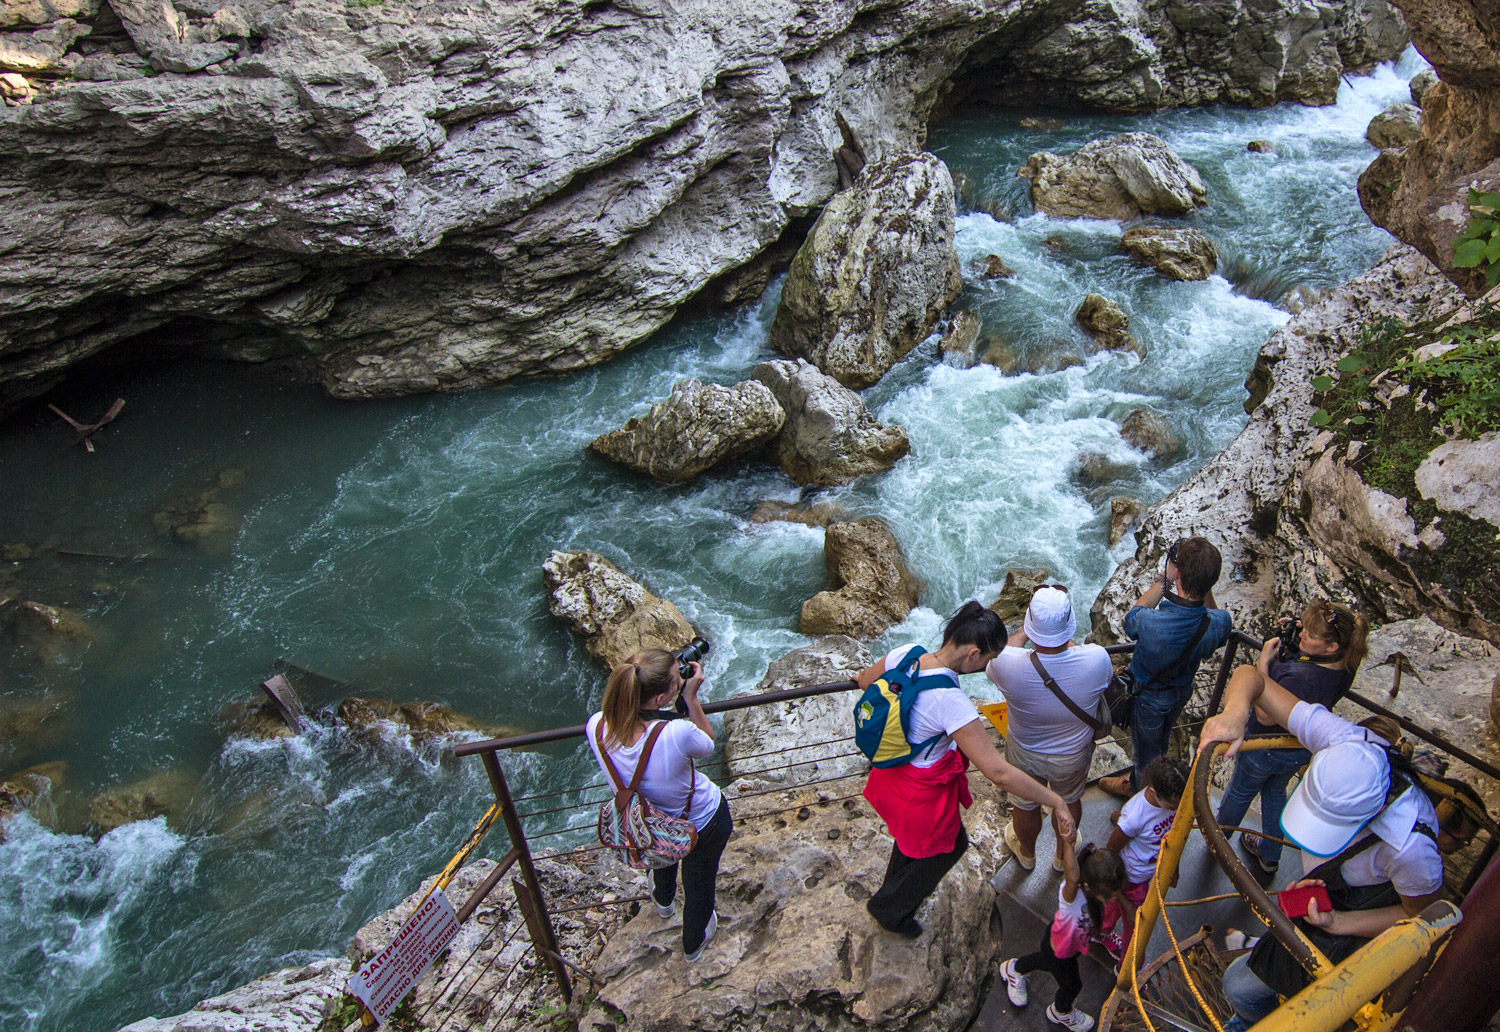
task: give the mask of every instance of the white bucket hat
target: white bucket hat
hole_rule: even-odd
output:
[[[1047,647],[1063,646],[1071,641],[1076,629],[1076,618],[1067,591],[1048,586],[1039,589],[1033,594],[1025,616],[1023,626],[1027,638],[1035,644]]]
[[[1326,748],[1314,754],[1305,775],[1287,803],[1282,816],[1282,829],[1288,838],[1304,851],[1317,856],[1330,857],[1344,849],[1384,808],[1390,784],[1390,763],[1379,748],[1364,742],[1346,741]]]

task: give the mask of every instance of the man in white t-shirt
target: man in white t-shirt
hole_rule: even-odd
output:
[[[1081,802],[1094,749],[1094,730],[1048,688],[1024,644],[1030,640],[1036,657],[1061,691],[1086,714],[1095,714],[1113,672],[1109,656],[1100,645],[1075,645],[1076,617],[1066,588],[1060,585],[1041,585],[1034,591],[1021,630],[1010,637],[1007,647],[985,668],[988,676],[1004,695],[1007,705],[1006,760],[1057,792],[1069,806],[1075,826],[1081,816]],[[1035,866],[1035,843],[1042,827],[1039,804],[1011,795],[1012,822],[1005,835],[1006,847],[1025,870]],[[1056,871],[1063,868],[1060,848],[1052,861]]]
[[[1314,756],[1282,815],[1282,832],[1304,852],[1303,870],[1329,891],[1332,910],[1320,912],[1315,902],[1302,925],[1309,936],[1335,964],[1404,917],[1416,915],[1441,896],[1443,870],[1436,839],[1437,816],[1425,792],[1394,771],[1382,738],[1318,705],[1300,700],[1266,673],[1275,642],[1264,649],[1260,665],[1237,668],[1226,690],[1223,712],[1205,722],[1199,749],[1230,742],[1229,754],[1239,751],[1252,706],[1287,728]],[[1306,974],[1273,937],[1267,937],[1249,956],[1237,959],[1225,973],[1224,991],[1245,1023],[1254,1023],[1276,1008],[1278,995],[1292,996],[1307,984]]]

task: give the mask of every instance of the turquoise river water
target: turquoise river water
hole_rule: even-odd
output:
[[[585,454],[584,445],[691,377],[731,384],[766,358],[777,287],[757,305],[731,315],[685,315],[622,358],[567,379],[464,394],[347,405],[241,365],[132,370],[66,387],[60,399],[87,416],[122,395],[129,406],[89,456],[45,410],[12,422],[0,437],[0,542],[46,549],[11,564],[5,588],[79,611],[91,629],[86,644],[42,653],[16,647],[0,652],[0,708],[51,698],[58,708],[38,733],[0,742],[0,773],[63,760],[55,828],[22,816],[7,823],[0,858],[0,1029],[105,1032],[148,1015],[166,1016],[268,971],[341,951],[354,930],[439,868],[487,803],[480,767],[397,742],[374,747],[322,728],[270,744],[222,738],[214,724],[225,703],[250,698],[278,656],[350,683],[363,695],[441,702],[486,721],[530,730],[577,722],[594,706],[604,677],[545,606],[539,566],[550,549],[596,549],[680,607],[712,642],[708,694],[719,698],[755,685],[770,660],[807,641],[796,629],[801,602],[826,585],[820,529],[746,519],[761,500],[797,500],[798,489],[769,464],[715,471],[681,487],[658,486]],[[890,472],[820,495],[856,515],[884,517],[927,587],[919,608],[885,640],[934,640],[944,615],[970,596],[989,601],[1011,566],[1043,564],[1072,589],[1083,611],[1134,540],[1107,548],[1108,497],[1122,493],[1150,502],[1166,494],[1223,447],[1244,425],[1242,381],[1260,344],[1289,317],[1271,303],[1297,283],[1325,290],[1372,266],[1392,240],[1361,213],[1354,181],[1375,153],[1362,136],[1371,116],[1401,100],[1420,61],[1411,51],[1399,65],[1346,81],[1335,107],[1180,110],[1142,118],[1068,117],[1056,132],[1021,128],[1021,113],[969,112],[933,130],[928,146],[968,180],[956,229],[968,307],[1031,368],[1055,368],[1087,351],[1071,314],[1091,289],[1122,302],[1147,357],[1101,354],[1056,372],[1018,375],[942,363],[930,339],[865,395],[878,417],[907,426],[914,453]],[[1186,219],[1220,243],[1223,275],[1201,283],[1171,283],[1117,253],[1118,223],[1050,220],[1032,213],[1015,169],[1037,149],[1070,150],[1104,133],[1156,131],[1205,175],[1209,206]],[[165,769],[194,786],[187,812],[88,836],[81,817],[92,794]],[[196,546],[161,536],[152,516],[219,482],[231,531]],[[592,765],[571,748],[508,760],[514,792],[548,791],[593,778]],[[1151,461],[1119,439],[1118,421],[1140,406],[1165,414],[1187,444],[1170,462]],[[1116,468],[1110,484],[1084,489],[1070,470],[1084,451],[1102,452]],[[984,282],[976,261],[998,252],[1018,275]],[[117,563],[56,551],[148,557]],[[1274,154],[1247,153],[1249,139],[1270,140]]]

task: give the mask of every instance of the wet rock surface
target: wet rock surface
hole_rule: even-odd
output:
[[[89,823],[101,835],[129,823],[166,816],[169,824],[175,826],[188,807],[197,788],[198,779],[188,772],[180,770],[168,770],[155,773],[127,784],[108,789],[94,797],[89,806]]]
[[[1158,414],[1145,409],[1137,409],[1130,413],[1120,428],[1120,435],[1131,446],[1158,459],[1171,457],[1181,451],[1183,443],[1166,419]]]
[[[888,469],[908,453],[911,447],[904,427],[880,423],[865,407],[860,396],[802,359],[765,362],[754,368],[753,377],[768,388],[786,418],[771,450],[782,470],[801,485],[833,486]]]
[[[768,500],[759,503],[747,519],[752,523],[789,522],[811,527],[825,527],[834,522],[846,521],[848,517],[843,509],[828,503],[800,504]]]
[[[847,387],[860,390],[874,384],[932,330],[944,307],[957,298],[962,287],[958,258],[954,248],[955,196],[951,177],[944,163],[928,153],[909,153],[866,166],[853,187],[831,199],[792,263],[771,330],[771,344],[783,355],[803,358]]]
[[[24,769],[0,778],[0,841],[4,840],[4,820],[26,812],[44,826],[56,826],[58,818],[58,806],[54,796],[61,792],[68,775],[68,765],[61,761],[53,761]]]
[[[1140,264],[1151,266],[1172,280],[1186,281],[1205,280],[1216,271],[1219,256],[1217,248],[1207,234],[1195,229],[1175,227],[1143,226],[1130,228],[1121,237],[1121,248],[1132,256]]]
[[[862,641],[875,638],[906,616],[916,604],[923,584],[908,570],[900,546],[886,524],[878,518],[832,524],[826,529],[824,550],[831,586],[803,604],[799,628],[808,635],[842,634]]]
[[[1115,497],[1110,500],[1110,513],[1108,543],[1112,547],[1126,535],[1139,519],[1144,508],[1140,502],[1126,497]]]
[[[1089,293],[1075,314],[1075,320],[1096,342],[1100,349],[1129,351],[1142,354],[1141,344],[1129,331],[1129,318],[1119,304],[1096,293]]]
[[[1366,136],[1371,145],[1380,149],[1403,148],[1421,137],[1421,108],[1415,104],[1401,104],[1392,106],[1374,117],[1367,127]]]
[[[1046,582],[1051,573],[1045,567],[1030,567],[1008,570],[999,597],[987,607],[1000,617],[1010,632],[1018,628],[1029,605],[1033,590],[1036,586]]]
[[[969,309],[964,309],[954,313],[943,333],[939,345],[940,353],[946,356],[953,356],[961,360],[974,360],[980,339],[981,322],[978,313]]]
[[[611,669],[642,648],[676,649],[687,643],[696,632],[675,605],[649,591],[601,555],[587,551],[551,552],[543,566],[543,579],[549,593],[548,608],[582,638],[587,651],[607,669]]]
[[[654,405],[646,415],[630,418],[622,428],[597,437],[588,447],[597,454],[666,483],[682,483],[715,466],[752,452],[780,433],[786,417],[771,390],[754,379],[727,387],[691,379],[676,383],[670,396]]]
[[[1037,210],[1053,217],[1127,220],[1145,215],[1183,215],[1207,203],[1207,191],[1196,169],[1184,162],[1163,140],[1151,133],[1133,132],[1091,142],[1065,157],[1046,151],[1033,154],[1017,175],[1030,180],[1030,197]]]

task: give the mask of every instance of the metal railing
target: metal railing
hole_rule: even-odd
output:
[[[609,798],[608,786],[592,785],[512,797],[498,754],[583,737],[583,724],[460,744],[452,749],[455,757],[479,756],[494,794],[495,801],[437,881],[442,887],[470,856],[498,817],[510,837],[510,848],[456,912],[461,923],[470,920],[509,870],[518,869],[520,876],[511,882],[517,901],[496,922],[519,911],[522,919],[486,963],[493,966],[523,926],[528,931],[537,963],[523,977],[528,979],[543,967],[550,973],[564,1002],[572,1000],[574,973],[594,981],[592,973],[561,954],[553,917],[645,902],[645,894],[596,899],[561,907],[550,907],[536,870],[537,861],[575,861],[608,848],[597,843],[533,856],[532,841],[578,833],[584,829],[569,826],[528,835],[522,821],[558,815],[597,806]],[[745,770],[745,761],[777,758],[802,750],[842,746],[854,739],[850,737],[804,743],[699,765],[701,771],[734,766],[736,779],[771,774],[857,757],[856,749]],[[744,696],[704,704],[705,713],[714,714],[853,691],[859,686],[849,680]],[[1500,769],[1441,737],[1352,692],[1347,697],[1368,710],[1393,718],[1403,729],[1500,782]],[[1206,712],[1217,712],[1241,645],[1256,654],[1264,642],[1236,629],[1230,634],[1214,677]],[[732,803],[864,778],[864,765],[852,772],[737,793]],[[801,810],[806,803],[742,813],[736,808],[737,824]],[[426,1009],[444,999],[479,950],[478,943]],[[1494,856],[1500,836],[1492,834],[1468,884]],[[860,790],[819,796],[819,804],[844,803],[861,795]],[[463,995],[447,998],[451,1013],[482,980],[486,971],[481,969]],[[505,990],[523,957],[517,957],[491,995]],[[1129,642],[1106,647],[1111,655],[1130,654],[1136,646]],[[1184,732],[1202,722],[1200,718],[1177,725]],[[1265,914],[1273,923],[1280,912],[1273,905]],[[543,804],[523,812],[517,809],[522,802]],[[521,989],[513,988],[512,1009]],[[1148,937],[1136,937],[1142,950]]]

